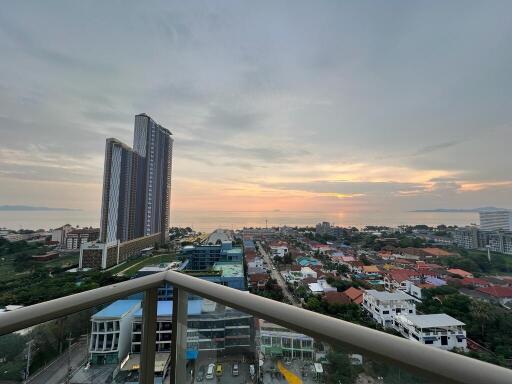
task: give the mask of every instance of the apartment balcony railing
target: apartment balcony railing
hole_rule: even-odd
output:
[[[141,384],[154,383],[155,350],[157,323],[157,288],[166,282],[174,286],[173,302],[170,377],[172,383],[184,383],[188,382],[186,368],[187,328],[187,317],[188,293],[193,294],[250,314],[257,317],[309,336],[336,347],[346,348],[372,358],[426,377],[429,382],[442,383],[483,383],[508,384],[512,383],[512,370],[497,366],[451,352],[444,351],[372,329],[278,302],[172,271],[168,271],[96,289],[19,309],[0,315],[0,336],[30,327],[140,292],[144,290],[143,311],[143,327],[141,349],[140,373],[139,378]]]

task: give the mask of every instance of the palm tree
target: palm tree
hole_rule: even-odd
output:
[[[484,335],[484,331],[485,323],[491,319],[492,319],[492,306],[488,303],[484,301],[480,300],[474,300],[472,304],[470,312],[473,319],[480,323],[482,336]]]

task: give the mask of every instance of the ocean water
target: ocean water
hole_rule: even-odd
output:
[[[284,226],[304,226],[308,225],[312,226],[321,221],[327,221],[342,226],[351,226],[362,227],[366,225],[379,225],[396,226],[406,224],[417,224],[436,225],[441,224],[462,226],[478,222],[478,214],[471,212],[379,212],[352,212],[348,213],[340,212],[292,211],[182,211],[176,210],[171,212],[171,226],[189,226],[198,231],[211,231],[217,228],[235,229],[245,227]],[[0,211],[0,228],[19,229],[47,229],[59,227],[65,224],[70,224],[74,226],[99,226],[99,212],[82,211]]]

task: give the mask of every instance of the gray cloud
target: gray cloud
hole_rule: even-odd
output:
[[[453,147],[463,142],[462,140],[457,141],[453,140],[455,141],[449,141],[431,145],[426,146],[419,149],[415,154],[416,155],[423,155],[427,154],[452,147]]]
[[[296,190],[310,192],[329,194],[361,194],[366,195],[383,194],[394,194],[405,191],[411,191],[422,190],[426,187],[420,184],[410,183],[386,182],[363,182],[341,181],[329,181],[317,180],[319,181],[303,182],[271,183],[263,184],[265,187],[289,190]]]
[[[298,179],[321,179],[314,185],[283,185],[275,188],[296,188],[300,190],[392,195],[405,191],[423,193],[422,186],[411,183],[327,184],[321,180],[330,176],[320,165],[344,162],[407,168],[421,171],[442,170],[458,175],[454,180],[432,180],[433,190],[423,195],[425,207],[443,197],[482,199],[475,205],[503,205],[508,187],[497,187],[464,195],[458,192],[460,182],[509,181],[512,168],[508,153],[512,135],[512,89],[510,40],[512,3],[493,4],[459,2],[422,4],[403,1],[391,4],[296,1],[293,8],[285,3],[270,2],[246,3],[156,1],[151,8],[139,3],[84,2],[71,5],[36,1],[4,4],[0,21],[0,122],[1,148],[19,151],[27,158],[65,159],[68,164],[87,164],[88,170],[55,169],[52,164],[9,164],[0,158],[3,177],[54,180],[92,180],[101,175],[105,137],[114,136],[130,144],[132,140],[133,114],[147,112],[173,132],[175,140],[176,177],[199,178],[228,173],[233,180],[243,180],[249,172],[254,180],[292,176]],[[180,169],[180,159],[188,160],[186,169]],[[38,144],[34,154],[27,144]]]

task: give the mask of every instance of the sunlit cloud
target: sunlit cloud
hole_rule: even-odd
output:
[[[508,49],[512,26],[507,17],[512,11],[512,4],[505,2],[490,9],[487,4],[475,2],[458,9],[444,2],[429,4],[431,12],[425,13],[423,4],[411,4],[390,17],[385,4],[330,2],[297,2],[293,8],[276,2],[241,4],[157,1],[152,8],[135,2],[122,8],[108,2],[98,2],[93,8],[86,2],[70,5],[32,4],[30,10],[18,1],[7,4],[0,18],[0,74],[0,204],[65,205],[99,212],[105,138],[113,136],[131,145],[133,134],[133,115],[144,111],[174,133],[172,209],[184,211],[267,210],[310,210],[335,213],[345,218],[346,212],[396,211],[434,207],[511,206],[512,187],[509,148],[512,137],[510,106],[504,101],[512,99],[512,80],[507,63],[512,60],[512,52]]]

